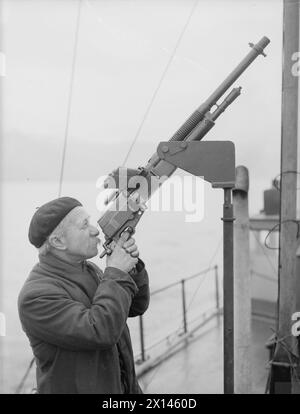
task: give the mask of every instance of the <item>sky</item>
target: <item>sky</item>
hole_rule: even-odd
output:
[[[270,186],[272,180],[280,171],[280,123],[282,39],[282,3],[278,0],[197,0],[151,0],[82,0],[79,27],[77,57],[75,67],[64,176],[65,180],[78,179],[78,161],[89,166],[98,162],[97,171],[102,174],[122,163],[133,140],[137,133],[168,63],[168,68],[145,119],[136,142],[127,161],[128,166],[144,165],[161,140],[168,140],[185,120],[223,80],[249,51],[248,42],[256,43],[263,35],[269,37],[272,43],[266,48],[267,58],[259,57],[234,85],[242,87],[242,94],[220,118],[214,128],[205,139],[231,140],[235,143],[237,164],[243,164],[250,169],[252,210],[261,209],[262,191]],[[57,180],[60,172],[67,115],[67,108],[78,5],[78,0],[2,0],[3,37],[2,48],[6,58],[6,75],[3,82],[2,128],[3,134],[4,177],[14,171],[13,179],[36,179],[40,173],[34,174],[34,163],[38,162],[36,171],[41,171],[40,163],[46,166],[52,180]],[[171,62],[172,55],[190,15],[190,19]],[[94,179],[95,170],[91,169],[87,179]]]

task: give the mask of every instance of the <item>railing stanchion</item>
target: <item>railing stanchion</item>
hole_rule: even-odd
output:
[[[146,359],[145,352],[144,335],[143,318],[142,314],[140,317],[139,315],[139,321],[140,333],[140,337],[141,355],[141,359],[143,363]]]
[[[211,271],[215,269],[216,296],[217,309],[220,310],[220,289],[219,284],[220,282],[218,272],[218,265],[214,265],[216,266],[210,267],[183,279],[177,281],[158,289],[151,292],[151,297],[178,285],[181,284],[182,308],[182,318],[183,332],[185,335],[188,331],[188,322],[187,313],[186,296],[185,287],[187,282],[195,278],[206,274]],[[146,351],[145,343],[144,320],[142,314],[139,317],[139,326],[140,348],[140,359],[136,362],[145,362],[147,358]],[[189,303],[188,307],[191,305]]]
[[[182,303],[183,315],[184,333],[187,333],[187,323],[186,306],[185,289],[185,280],[183,279],[181,280],[182,290]]]

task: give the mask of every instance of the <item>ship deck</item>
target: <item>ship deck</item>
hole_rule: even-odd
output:
[[[188,345],[184,346],[177,352],[139,378],[140,385],[145,393],[172,394],[190,394],[194,393],[199,394],[214,394],[223,393],[223,323],[221,316],[216,317],[203,328],[196,333]],[[269,352],[265,345],[272,334],[272,330],[274,323],[273,319],[253,317],[252,324],[251,363],[252,387],[252,393],[261,394],[265,392],[268,374],[267,364],[269,357]]]

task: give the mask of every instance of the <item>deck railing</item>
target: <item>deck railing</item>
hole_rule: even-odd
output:
[[[172,333],[178,336],[188,334],[190,328],[187,317],[189,304],[187,304],[186,285],[192,280],[200,277],[206,275],[211,272],[214,274],[214,305],[212,309],[217,312],[221,312],[220,301],[220,284],[218,266],[216,265],[196,273],[172,283],[164,286],[151,292],[151,298],[162,292],[166,291],[176,286],[180,286],[181,294],[181,321],[182,329],[177,329]],[[146,361],[147,357],[146,352],[165,341],[170,337],[170,334],[156,342],[147,346],[146,341],[144,323],[144,316],[139,316],[139,337],[140,353],[136,357],[136,361],[138,364]],[[196,320],[190,322],[194,322],[202,317],[201,323],[203,323],[203,317],[208,320],[210,317],[205,318],[207,313],[207,311],[197,316]]]
[[[169,339],[172,335],[178,337],[189,334],[191,324],[198,322],[198,326],[203,325],[211,319],[211,312],[212,310],[214,315],[222,313],[223,307],[221,301],[222,292],[221,279],[219,273],[219,268],[217,264],[192,275],[179,280],[173,283],[164,286],[151,292],[151,298],[162,292],[167,291],[176,286],[181,286],[181,311],[182,329],[178,329],[170,334],[170,333],[156,342],[147,345],[145,331],[144,316],[139,316],[139,346],[140,352],[135,356],[136,364],[143,364],[149,357],[149,351],[165,342],[170,342]],[[188,321],[187,315],[188,313],[187,297],[186,292],[186,286],[188,282],[194,279],[207,274],[211,272],[214,273],[215,288],[214,289],[214,306],[207,311],[201,313],[193,320]],[[277,280],[271,276],[251,269],[250,273],[252,277],[257,277],[273,283],[277,283]],[[253,312],[253,316],[267,316],[263,313],[261,313],[257,312]],[[193,326],[193,331],[196,329]]]

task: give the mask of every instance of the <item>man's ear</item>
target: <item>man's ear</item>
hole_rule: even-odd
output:
[[[52,245],[50,246],[59,250],[65,250],[66,248],[65,242],[63,236],[60,237],[56,235],[50,235],[48,241],[49,239],[49,244]]]

